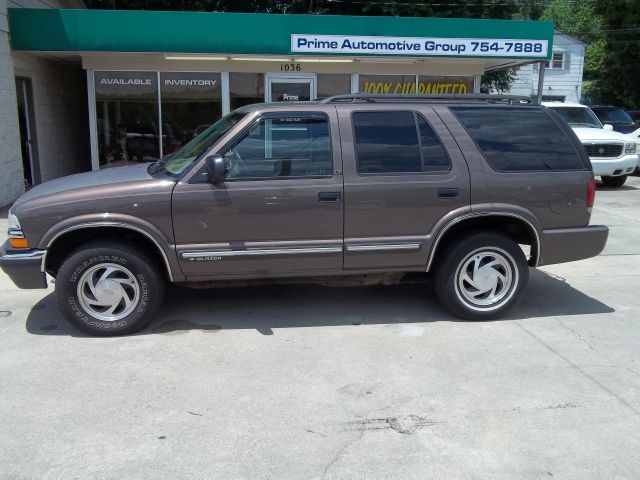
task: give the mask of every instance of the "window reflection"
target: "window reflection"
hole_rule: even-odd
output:
[[[340,94],[347,94],[351,93],[351,74],[317,74],[317,97],[322,98]]]
[[[232,111],[237,108],[255,103],[260,103],[264,102],[264,74],[260,73],[242,73],[232,72],[229,74],[230,92],[230,107]]]
[[[97,134],[99,163],[101,168],[154,160],[159,157],[158,127],[158,96],[157,74],[153,72],[95,72],[95,83],[97,126]]]
[[[167,155],[175,152],[218,120],[222,114],[221,78],[219,73],[201,72],[161,72],[160,77],[161,86],[162,126],[163,154]]]
[[[367,75],[361,74],[359,77],[359,87],[358,91],[362,93],[375,94],[416,94],[416,75]]]

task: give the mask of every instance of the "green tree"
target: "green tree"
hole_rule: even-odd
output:
[[[634,109],[640,108],[640,3],[636,0],[601,0],[596,8],[596,12],[601,15],[605,26],[602,45],[603,55],[597,80],[595,101],[610,103]]]
[[[583,77],[589,87],[587,93],[592,96],[593,90],[597,85],[604,58],[604,18],[595,11],[595,2],[587,0],[583,2],[577,2],[565,0],[554,0],[544,10],[541,16],[542,19],[554,21],[556,30],[570,35],[586,44]]]

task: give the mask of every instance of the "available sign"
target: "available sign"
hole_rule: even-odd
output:
[[[291,53],[327,53],[359,55],[363,54],[374,55],[481,57],[548,58],[548,40],[512,39],[412,37],[367,36],[291,34]]]

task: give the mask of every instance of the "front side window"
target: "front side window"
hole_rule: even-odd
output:
[[[332,158],[328,118],[322,113],[306,115],[291,113],[272,118],[263,118],[258,122],[224,154],[229,179],[243,179],[278,178],[316,176],[328,176],[332,174]]]
[[[633,122],[632,118],[622,109],[618,108],[606,108],[608,107],[601,108],[595,107],[593,110],[604,123],[621,124],[626,124],[631,125]]]
[[[352,117],[354,132],[358,174],[417,173],[431,171],[444,171],[450,168],[449,160],[439,139],[427,121],[420,115],[411,111],[393,111],[377,112],[364,111],[353,113]]]
[[[530,107],[450,107],[475,142],[492,168],[503,172],[569,170],[586,168],[570,140],[553,120],[542,108]]]

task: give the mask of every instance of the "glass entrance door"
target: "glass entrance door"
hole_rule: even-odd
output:
[[[266,102],[294,101],[308,101],[316,98],[316,88],[315,77],[310,76],[305,77],[268,76],[267,83]]]

